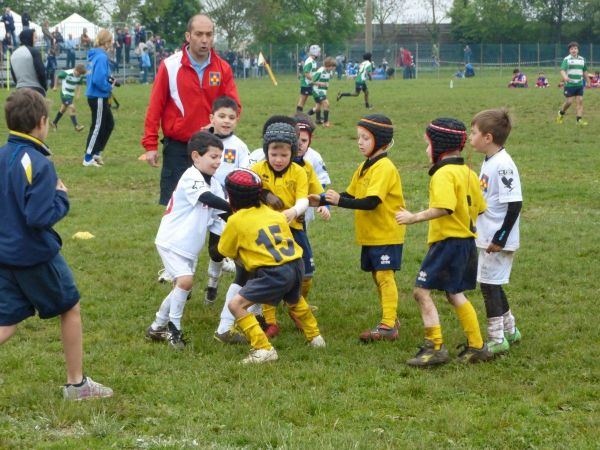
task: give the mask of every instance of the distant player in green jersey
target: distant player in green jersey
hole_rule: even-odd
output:
[[[336,60],[332,57],[327,57],[324,61],[324,65],[316,71],[313,77],[313,97],[316,103],[316,104],[308,113],[309,115],[316,114],[317,124],[323,124],[324,127],[330,127],[329,116],[329,102],[327,98],[327,93],[330,80],[336,68]],[[323,113],[323,119],[321,116],[321,110]]]
[[[358,72],[355,81],[355,92],[351,93],[347,92],[343,93],[341,92],[337,94],[337,102],[343,97],[348,96],[356,97],[359,96],[360,92],[364,92],[365,106],[368,109],[372,109],[372,105],[369,104],[368,88],[366,83],[367,79],[371,79],[371,72],[373,72],[374,68],[372,61],[372,57],[371,53],[365,53],[363,56],[363,62],[359,66]]]
[[[588,123],[582,119],[583,115],[583,105],[584,79],[589,83],[589,75],[587,71],[586,62],[584,58],[578,54],[579,50],[577,42],[572,42],[568,44],[569,55],[562,60],[560,73],[564,85],[564,95],[566,99],[564,103],[559,111],[556,120],[561,125],[565,114],[575,99],[576,105],[576,123],[580,126],[584,126]]]
[[[309,49],[309,55],[304,62],[301,77],[300,92],[300,96],[298,100],[296,111],[298,112],[302,112],[307,99],[307,98],[313,94],[313,77],[318,68],[317,60],[320,56],[321,52],[321,48],[317,45],[311,45]]]
[[[76,111],[74,101],[75,97],[79,95],[79,86],[86,83],[85,75],[86,73],[86,69],[84,64],[79,64],[73,69],[62,71],[58,74],[58,78],[62,80],[61,97],[61,106],[55,118],[51,123],[51,127],[55,130],[57,130],[57,125],[64,113],[68,110],[71,120],[76,131],[81,132],[85,127],[77,122]]]

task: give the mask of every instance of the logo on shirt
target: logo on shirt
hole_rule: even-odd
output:
[[[209,72],[209,86],[220,86],[221,82],[221,73],[219,72]]]
[[[512,186],[513,180],[513,178],[507,178],[503,176],[501,179],[502,182],[505,188],[508,189],[509,192],[513,190],[514,188],[514,186]]]
[[[482,173],[480,180],[480,186],[481,190],[485,193],[488,191],[489,183],[489,178],[487,175],[483,174]]]
[[[193,190],[197,190],[200,188],[205,186],[206,184],[204,181],[200,180],[195,180],[193,185],[192,188]]]
[[[236,159],[236,150],[234,149],[225,149],[223,156],[224,158],[224,162],[229,163],[234,163]]]
[[[419,281],[426,282],[427,280],[427,273],[424,271],[420,271],[418,276],[417,279]]]
[[[389,255],[383,254],[380,259],[380,264],[383,265],[388,265],[391,263]]]

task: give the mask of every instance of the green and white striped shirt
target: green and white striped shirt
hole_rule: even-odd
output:
[[[312,85],[310,79],[305,76],[305,74],[309,73],[313,76],[317,69],[317,62],[313,58],[309,56],[304,62],[302,78],[301,79],[301,87],[308,87]]]
[[[374,70],[373,65],[371,61],[365,60],[359,65],[357,76],[355,80],[356,83],[365,83],[368,78],[368,74]]]
[[[62,71],[58,74],[58,78],[62,79],[62,84],[61,95],[63,98],[70,99],[74,98],[76,88],[78,85],[85,84],[85,75],[74,75],[74,69],[70,69],[68,70]]]
[[[313,85],[313,95],[316,97],[327,97],[328,84],[331,78],[332,73],[326,70],[324,66],[322,66],[314,73],[313,78],[313,82],[328,83],[324,86]]]
[[[583,87],[583,73],[587,71],[586,63],[584,58],[580,56],[574,57],[570,55],[564,58],[561,64],[561,70],[565,71],[570,81],[565,83],[565,87]]]

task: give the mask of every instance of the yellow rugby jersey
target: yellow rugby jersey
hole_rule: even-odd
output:
[[[373,210],[355,210],[355,236],[359,245],[380,245],[403,244],[406,229],[406,225],[398,225],[395,219],[395,213],[405,206],[400,176],[398,171],[391,160],[387,157],[383,157],[369,167],[361,174],[362,169],[366,161],[359,165],[346,192],[356,198],[363,198],[376,195],[382,202]]]
[[[308,161],[304,160],[304,165],[300,167],[303,167],[307,174],[308,182],[308,190],[309,194],[320,194],[324,192],[322,185],[312,165]]]
[[[261,203],[260,207],[245,208],[237,211],[229,217],[219,241],[218,251],[224,256],[240,260],[247,271],[252,271],[263,266],[277,266],[301,258],[303,253],[302,249],[294,240],[290,228],[287,223],[284,215]]]
[[[282,201],[284,205],[284,209],[288,209],[295,205],[298,199],[308,198],[309,186],[307,171],[302,167],[296,163],[292,163],[282,176],[276,176],[265,159],[253,165],[250,169],[256,173],[261,177],[263,183],[263,187],[279,197]],[[291,228],[302,230],[304,226],[295,219],[290,224]]]
[[[429,221],[428,240],[429,244],[449,238],[461,238],[476,237],[476,231],[475,226],[478,215],[485,211],[486,204],[481,191],[478,177],[469,167],[463,164],[448,164],[439,168],[432,176],[429,187],[429,207],[451,210],[452,214],[446,215]],[[471,206],[467,204],[469,195]]]

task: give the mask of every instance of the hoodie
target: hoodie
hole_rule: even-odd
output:
[[[93,98],[110,98],[112,90],[112,85],[109,81],[111,74],[108,56],[104,49],[100,48],[93,48],[88,51],[87,60],[87,69],[88,71],[86,96]]]
[[[19,36],[21,44],[12,54],[10,60],[11,74],[16,84],[17,89],[22,88],[32,88],[45,95],[47,85],[47,81],[44,64],[40,52],[33,45],[33,29],[28,29],[21,32]]]

